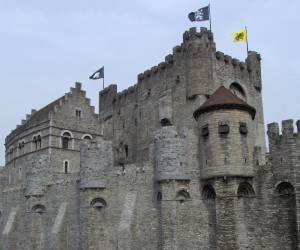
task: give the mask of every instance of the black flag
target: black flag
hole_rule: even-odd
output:
[[[191,12],[188,16],[189,20],[193,22],[198,21],[206,21],[210,19],[210,11],[209,4],[208,6],[201,8],[198,10],[194,12]]]
[[[98,70],[89,77],[89,79],[95,80],[99,79],[104,78],[104,66]]]

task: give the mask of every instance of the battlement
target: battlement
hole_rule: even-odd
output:
[[[274,122],[275,123],[271,123],[266,127],[268,127],[267,134],[270,141],[271,141],[282,138],[283,137],[291,137],[298,136],[300,133],[300,120],[296,121],[297,131],[295,134],[294,127],[294,121],[291,119],[287,119],[289,120],[283,120],[281,125],[282,129],[280,134],[279,124]]]
[[[214,40],[213,33],[209,30],[207,28],[203,27],[200,28],[200,32],[198,32],[196,27],[193,27],[188,30],[189,31],[184,32],[183,37],[183,41],[184,43],[191,40],[196,39],[201,39],[206,42],[208,41],[212,41]]]
[[[165,84],[172,82],[177,83],[184,79],[187,89],[187,97],[192,98],[196,95],[209,93],[211,88],[213,88],[213,83],[212,76],[213,64],[217,64],[216,70],[220,71],[220,75],[225,70],[226,74],[231,74],[234,69],[234,75],[239,74],[241,79],[249,79],[259,91],[261,88],[260,63],[261,57],[256,51],[250,51],[245,61],[241,61],[215,49],[214,37],[212,32],[203,27],[199,31],[194,27],[183,33],[183,42],[179,45],[173,47],[171,54],[167,55],[163,61],[152,67],[137,75],[137,83],[119,93],[118,94],[116,85],[111,85],[100,92],[99,110],[104,111],[111,111],[114,104],[119,103],[123,105],[125,100],[135,102],[137,95],[147,95],[147,93],[153,86]],[[201,86],[197,83],[202,82]],[[133,96],[135,98],[129,99]],[[241,71],[238,73],[237,70]]]
[[[215,52],[215,57],[217,61],[218,64],[219,62],[222,66],[231,66],[235,69],[239,69],[242,73],[247,73],[251,75],[253,71],[255,71],[260,63],[261,59],[261,58],[260,54],[254,51],[249,51],[248,55],[244,62],[236,58],[233,58],[229,55],[227,55],[220,51]]]
[[[175,46],[172,50],[172,54],[170,54],[166,56],[164,61],[159,63],[155,66],[151,67],[151,69],[146,70],[142,73],[138,74],[138,82],[140,82],[152,76],[161,72],[162,72],[169,67],[171,67],[176,61],[181,59],[180,57],[190,49],[188,45],[188,43],[196,41],[198,44],[202,44],[201,43],[205,45],[204,47],[208,48],[210,43],[213,48],[213,50],[215,50],[215,46],[213,41],[213,33],[202,26],[199,33],[196,28],[197,27],[193,27],[188,30],[188,31],[184,32],[183,37],[183,43],[179,46]]]

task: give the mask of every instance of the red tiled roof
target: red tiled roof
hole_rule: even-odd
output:
[[[223,86],[221,86],[212,94],[210,98],[197,109],[193,114],[195,119],[196,119],[203,113],[204,113],[216,110],[227,109],[238,109],[242,110],[247,111],[251,114],[252,118],[253,119],[254,119],[256,112],[256,111],[253,107],[249,105],[244,101],[235,95],[229,90]]]

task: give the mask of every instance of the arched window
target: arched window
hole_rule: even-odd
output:
[[[90,143],[93,138],[91,135],[87,134],[83,136],[82,139],[85,143]]]
[[[229,88],[230,88],[231,92],[233,93],[240,98],[245,101],[246,101],[246,94],[244,90],[241,85],[235,82],[231,84]]]
[[[252,186],[252,185],[247,182],[242,182],[241,184],[240,182],[237,192],[238,197],[251,197],[255,196],[255,192]]]
[[[41,135],[38,135],[37,138],[37,149],[41,149],[42,139],[41,140]]]
[[[72,135],[68,132],[64,132],[62,135],[61,140],[61,144],[63,149],[69,149],[73,146],[71,144],[72,142]]]
[[[99,210],[106,207],[107,205],[106,201],[104,199],[100,198],[96,198],[92,200],[90,205],[92,205],[90,206],[96,209],[100,209]]]
[[[176,195],[176,199],[179,200],[180,203],[182,203],[187,200],[191,198],[189,192],[187,190],[183,189],[181,190],[179,190]]]
[[[208,184],[204,186],[202,192],[202,198],[206,200],[211,199],[211,200],[215,200],[216,196],[215,190],[212,185]]]
[[[33,150],[37,150],[37,136],[34,136],[33,139],[32,144],[32,148]]]
[[[22,155],[24,152],[25,143],[26,142],[22,141],[18,143],[18,147],[19,155]]]
[[[38,204],[34,206],[33,206],[31,211],[34,213],[37,213],[41,214],[46,212],[46,209],[44,205]]]
[[[294,189],[293,185],[288,182],[282,182],[278,184],[276,188],[276,191],[279,196],[283,198],[286,197],[290,197],[294,195]]]

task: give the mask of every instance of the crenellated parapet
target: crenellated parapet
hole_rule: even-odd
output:
[[[267,133],[269,141],[270,159],[273,169],[276,178],[280,179],[293,178],[295,172],[298,168],[300,157],[300,120],[296,121],[297,128],[296,132],[294,126],[294,121],[291,119],[282,121],[281,128],[281,132],[280,134],[279,123],[274,123],[268,124],[268,129]]]
[[[110,85],[100,92],[100,101],[99,103],[100,111],[108,111],[112,109],[113,105],[122,105],[125,100],[133,103],[136,101],[137,95],[141,96],[143,95],[147,96],[148,93],[141,93],[141,91],[147,92],[151,91],[146,87],[139,87],[143,84],[149,85],[148,83],[161,85],[159,82],[167,80],[176,83],[180,82],[183,79],[187,79],[187,96],[192,98],[194,96],[198,94],[205,94],[207,90],[208,85],[212,83],[212,60],[215,49],[212,32],[203,27],[198,33],[197,28],[192,28],[183,34],[183,42],[181,45],[173,47],[172,54],[167,55],[163,61],[139,74],[137,77],[137,84],[117,94],[117,85]],[[205,83],[205,89],[198,84],[200,82]],[[209,58],[211,63],[206,60]],[[196,65],[194,60],[197,60]],[[207,66],[210,69],[207,71]],[[200,87],[202,89],[196,89]]]
[[[262,86],[261,79],[261,64],[260,66],[261,56],[257,52],[253,51],[249,51],[248,55],[244,62],[237,59],[223,53],[224,52],[217,51],[215,54],[215,58],[217,67],[216,69],[219,74],[226,74],[231,77],[237,79],[245,79],[251,83],[251,84],[257,91],[261,91]],[[232,71],[234,73],[232,76]]]
[[[268,129],[267,134],[269,139],[270,151],[275,147],[281,146],[282,145],[286,146],[292,143],[297,143],[297,142],[296,138],[299,137],[300,129],[300,121],[299,119],[296,123],[297,127],[297,133],[294,129],[294,122],[292,119],[284,120],[283,120],[281,125],[282,129],[280,134],[279,124],[277,123],[272,123],[268,124]]]
[[[156,86],[162,86],[170,83],[175,84],[183,81],[186,86],[186,94],[187,98],[192,99],[198,95],[204,95],[211,94],[216,89],[213,70],[220,71],[221,76],[224,70],[233,78],[245,79],[250,80],[252,84],[257,90],[261,91],[261,83],[260,66],[261,56],[256,52],[250,51],[245,61],[241,61],[228,55],[216,50],[216,46],[214,40],[213,33],[202,26],[199,31],[194,27],[183,33],[183,40],[181,44],[173,48],[171,54],[167,55],[163,61],[139,74],[137,77],[137,84],[119,93],[118,94],[116,85],[111,85],[100,92],[100,101],[99,106],[101,111],[109,112],[115,104],[115,107],[121,106],[125,103],[133,103],[147,95],[150,90]],[[217,64],[216,69],[213,65]]]

